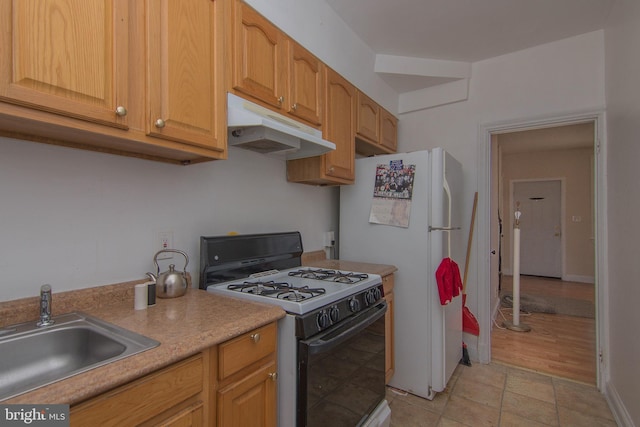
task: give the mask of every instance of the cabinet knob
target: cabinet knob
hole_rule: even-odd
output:
[[[333,166],[329,168],[329,172],[333,173],[335,170],[335,169]]]
[[[294,103],[291,107],[292,110],[296,111],[298,107],[297,103]]]
[[[278,376],[277,372],[272,372],[268,374],[269,378],[273,381],[276,381]]]
[[[261,337],[259,333],[254,333],[256,334],[251,334],[250,336],[254,343],[258,343],[260,341]]]
[[[165,121],[161,119],[157,119],[154,124],[156,128],[164,128],[165,126]]]
[[[118,106],[115,111],[116,115],[120,117],[123,117],[127,115],[127,109],[123,106]]]
[[[284,97],[282,96],[280,96],[277,100],[279,104],[282,104],[284,101]]]

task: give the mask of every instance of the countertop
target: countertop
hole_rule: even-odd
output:
[[[332,269],[350,271],[373,274],[378,274],[383,277],[393,273],[398,269],[393,265],[365,263],[354,261],[335,259],[325,259],[323,260],[316,260],[305,262],[304,266]]]
[[[108,304],[94,302],[105,300],[99,288],[76,291],[86,299],[82,304],[69,302],[74,292],[65,292],[60,305],[56,305],[57,294],[53,295],[53,317],[72,311],[80,311],[159,341],[159,346],[146,351],[15,397],[1,402],[5,404],[16,403],[40,404],[53,403],[74,404],[126,383],[217,344],[284,317],[285,313],[280,307],[210,294],[201,289],[189,289],[185,296],[169,299],[157,299],[156,305],[143,310],[133,310],[133,285],[138,282],[106,286],[118,295],[115,302]],[[0,304],[0,313],[4,314],[3,320],[15,309],[28,303],[37,313],[37,299],[29,298],[14,304],[7,302]]]

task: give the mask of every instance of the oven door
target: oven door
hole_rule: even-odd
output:
[[[382,301],[333,327],[299,343],[298,362],[299,379],[297,407],[298,427],[327,426],[361,426],[385,396],[385,331],[384,316],[387,309],[386,301]]]

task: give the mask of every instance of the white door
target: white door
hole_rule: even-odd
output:
[[[521,217],[520,222],[521,237],[520,254],[520,272],[524,275],[530,275],[562,278],[561,223],[561,181],[557,180],[548,181],[514,182],[514,202],[520,202]]]

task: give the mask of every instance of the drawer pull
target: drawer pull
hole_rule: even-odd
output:
[[[261,337],[259,333],[254,333],[256,334],[251,334],[250,336],[254,343],[258,343],[260,341]]]
[[[273,381],[276,381],[278,376],[277,372],[272,372],[268,374],[269,378]]]

